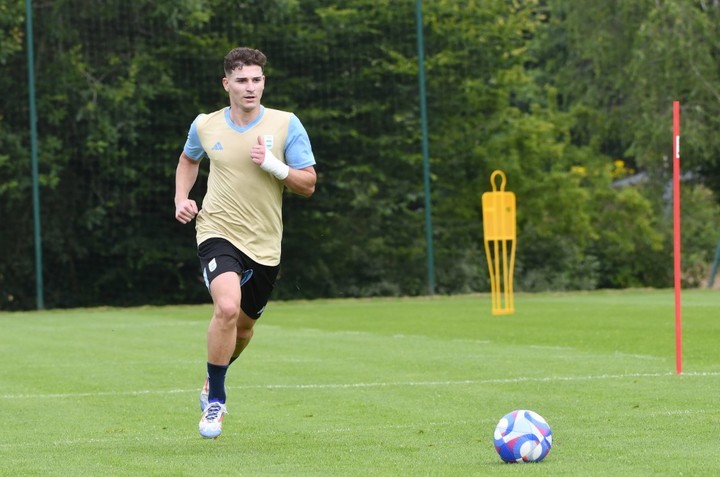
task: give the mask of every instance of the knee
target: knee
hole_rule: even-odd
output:
[[[222,300],[218,300],[215,304],[215,314],[216,318],[226,323],[236,325],[240,312],[240,304],[233,300],[224,299]]]

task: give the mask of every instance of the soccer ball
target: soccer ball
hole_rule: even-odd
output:
[[[508,463],[523,462],[540,462],[547,456],[552,445],[552,435],[551,428],[543,417],[531,410],[515,410],[502,417],[495,428],[494,435],[494,447],[503,461]]]

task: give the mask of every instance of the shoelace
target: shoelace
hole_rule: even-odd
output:
[[[208,407],[207,412],[205,418],[206,421],[213,421],[217,419],[218,418],[218,414],[222,411],[222,406],[218,403],[213,403]]]

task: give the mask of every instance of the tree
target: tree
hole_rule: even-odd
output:
[[[683,103],[683,171],[694,172],[694,182],[703,182],[718,192],[718,140],[712,132],[717,128],[718,117],[711,105],[718,105],[718,58],[717,22],[720,9],[716,2],[686,2],[681,0],[647,1],[615,0],[604,2],[580,0],[572,2],[549,1],[549,21],[539,36],[538,47],[543,82],[557,86],[560,109],[573,117],[572,144],[591,146],[606,157],[606,161],[622,162],[626,173],[641,172],[649,182],[637,190],[642,197],[633,197],[626,191],[613,195],[625,207],[653,218],[649,223],[642,220],[648,242],[642,245],[634,234],[624,232],[612,236],[622,250],[633,250],[633,254],[625,256],[623,267],[617,264],[612,241],[594,244],[593,253],[608,262],[600,282],[601,286],[629,286],[640,283],[657,286],[669,286],[672,269],[672,237],[667,231],[672,229],[667,190],[671,176],[672,102],[677,99]],[[683,220],[694,221],[694,216],[712,215],[717,208],[717,195],[697,194],[691,188],[687,191],[695,197],[704,197],[708,201],[683,210]],[[687,255],[710,261],[715,238],[711,232],[702,244],[683,239],[688,244]],[[600,225],[608,209],[600,209],[596,227],[599,232],[608,232]],[[630,221],[634,214],[628,213],[622,220]],[[662,241],[662,251],[658,251],[658,236]],[[614,276],[612,270],[626,270]]]
[[[56,0],[35,4],[42,214],[47,303],[48,307],[206,301],[208,297],[200,283],[192,227],[178,225],[172,215],[174,168],[189,126],[196,114],[224,107],[228,100],[220,85],[222,56],[239,44],[258,47],[268,54],[266,106],[295,111],[309,132],[318,161],[319,186],[312,200],[286,196],[282,270],[276,293],[278,298],[423,294],[426,290],[426,255],[415,5],[387,0],[264,0],[104,1]],[[423,3],[430,142],[431,197],[438,292],[447,293],[488,290],[482,233],[481,194],[488,190],[491,171],[502,168],[518,201],[518,289],[533,290],[665,284],[669,275],[669,218],[663,194],[667,183],[671,100],[683,101],[683,165],[706,185],[686,184],[693,208],[683,210],[688,223],[708,239],[686,239],[693,269],[700,269],[713,228],[700,226],[716,215],[718,141],[715,137],[718,72],[717,2],[548,0],[438,0]],[[0,6],[0,63],[9,66],[0,78],[4,91],[0,120],[0,208],[5,228],[0,240],[0,308],[28,308],[34,305],[32,222],[29,215],[31,186],[28,161],[26,67],[22,47],[22,7],[17,3]],[[652,180],[634,190],[612,187],[614,181],[637,172],[643,171]],[[206,174],[204,167],[194,197],[201,202]]]

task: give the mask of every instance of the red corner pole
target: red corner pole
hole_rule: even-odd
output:
[[[674,235],[674,279],[675,301],[675,329],[676,351],[676,374],[682,374],[682,327],[681,304],[681,242],[680,183],[680,103],[674,100],[673,105],[673,213]]]

